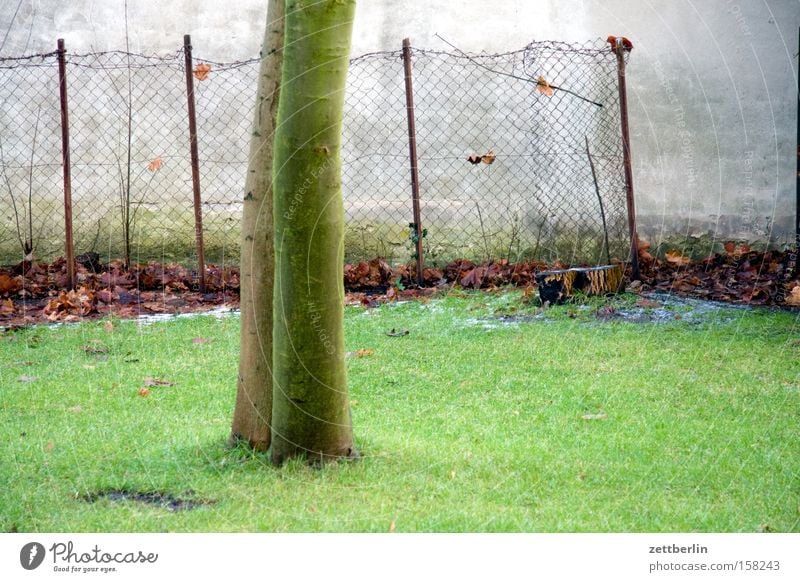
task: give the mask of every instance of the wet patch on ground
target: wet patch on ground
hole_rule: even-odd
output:
[[[736,311],[744,311],[754,309],[750,306],[683,297],[665,293],[652,293],[640,296],[634,301],[611,297],[605,305],[576,304],[567,307],[566,316],[584,323],[601,322],[623,322],[635,324],[650,324],[683,323],[695,325],[714,323],[724,323],[734,320]],[[470,326],[479,326],[488,331],[524,323],[546,323],[564,317],[563,312],[555,316],[546,309],[535,313],[501,314],[468,320],[466,324]]]
[[[81,498],[85,501],[91,503],[106,499],[112,502],[134,502],[161,508],[174,512],[190,510],[212,504],[212,501],[195,498],[192,491],[185,492],[181,498],[167,492],[155,491],[140,491],[124,489],[109,489],[87,494]]]

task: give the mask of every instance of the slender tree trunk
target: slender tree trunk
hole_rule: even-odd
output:
[[[275,230],[274,357],[273,421],[271,459],[277,465],[292,457],[302,456],[314,464],[358,455],[354,449],[344,355],[343,324],[343,208],[340,171],[341,124],[355,0],[287,0],[282,89],[275,146],[274,184],[275,190]]]
[[[240,356],[237,395],[230,440],[231,444],[245,442],[254,449],[264,451],[269,448],[271,435],[272,393],[272,348],[274,265],[272,172],[274,135],[279,96],[283,50],[284,26],[284,0],[269,0],[266,28],[262,47],[257,99],[250,149],[243,207],[240,282],[241,313]]]

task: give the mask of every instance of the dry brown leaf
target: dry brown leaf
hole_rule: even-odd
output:
[[[0,294],[10,294],[15,292],[19,290],[22,286],[21,278],[17,277],[12,277],[4,273],[0,273]]]
[[[490,165],[495,161],[496,157],[495,153],[493,151],[489,151],[489,152],[481,157],[481,161],[485,164]]]
[[[138,395],[142,397],[146,397],[150,395],[150,391],[147,387],[143,387],[139,389],[138,394]]]
[[[196,79],[200,81],[203,81],[207,79],[211,70],[211,65],[204,63],[199,63],[194,69],[193,74]]]
[[[147,167],[147,171],[154,172],[160,169],[163,164],[163,160],[159,157],[157,157],[151,161],[150,162]]]
[[[150,386],[172,386],[176,383],[173,382],[150,377],[146,377],[143,384],[145,387]]]
[[[539,92],[549,97],[553,95],[554,91],[550,85],[543,76],[539,76],[537,80],[537,88]]]
[[[13,315],[15,312],[15,308],[13,303],[10,298],[4,301],[0,302],[0,315]]]
[[[84,345],[82,348],[83,351],[88,354],[107,354],[109,350],[108,347],[100,345]]]
[[[392,520],[389,527],[389,531],[390,533],[395,532],[396,526],[396,521],[394,520]]]
[[[109,320],[104,323],[104,330],[108,333],[113,333],[114,329],[114,325],[112,321]]]
[[[80,405],[77,405],[70,407],[67,409],[68,411],[77,413],[82,411],[82,407]]]
[[[786,296],[785,303],[792,306],[800,306],[800,284],[791,290],[790,294]]]
[[[201,337],[197,337],[192,340],[192,343],[195,344],[199,345],[206,344],[210,343],[210,340],[206,338]]]
[[[670,250],[665,253],[665,257],[667,261],[676,265],[683,266],[688,265],[691,261],[691,259],[682,255],[679,250]]]
[[[45,449],[48,453],[49,452],[53,451],[54,447],[54,443],[51,441],[46,444]]]
[[[467,157],[467,161],[474,165],[475,165],[481,162],[481,156],[475,155],[474,154]]]

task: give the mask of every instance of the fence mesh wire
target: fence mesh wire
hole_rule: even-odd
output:
[[[627,249],[626,212],[615,54],[600,41],[582,45],[538,41],[519,51],[493,55],[413,49],[412,57],[423,243],[426,264],[441,264],[460,257],[475,260],[533,258],[571,263],[605,261],[604,234],[609,234],[611,256],[625,258]],[[117,52],[67,55],[75,253],[97,252],[105,261],[130,254],[133,261],[170,260],[192,262],[195,257],[194,219],[184,49],[164,58]],[[366,54],[351,61],[344,115],[342,183],[346,217],[345,251],[348,262],[383,256],[395,264],[413,259],[413,216],[402,52]],[[19,261],[30,238],[37,258],[47,260],[63,254],[64,241],[59,78],[56,53],[0,61],[0,263]],[[241,206],[259,59],[226,64],[195,57],[195,93],[206,260],[232,263],[238,259]],[[595,186],[587,153],[587,142],[597,173]]]

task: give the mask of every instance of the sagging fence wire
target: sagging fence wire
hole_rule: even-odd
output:
[[[379,255],[396,264],[415,259],[416,237],[421,237],[425,264],[442,264],[457,258],[561,261],[565,263],[597,263],[628,256],[628,239],[616,59],[604,40],[583,44],[533,42],[521,50],[497,54],[471,54],[454,47],[446,51],[412,48],[420,224],[415,224],[410,183],[407,116],[402,50],[372,53],[351,59],[344,115],[342,157],[342,182],[346,221],[345,252],[347,261],[367,260]],[[164,58],[116,51],[67,56],[72,154],[72,184],[75,254],[96,252],[105,260],[124,257],[127,244],[132,261],[196,260],[187,113],[184,54],[183,48]],[[28,240],[37,259],[47,260],[63,254],[64,237],[57,63],[55,52],[0,60],[0,264],[19,262]],[[259,58],[228,63],[194,57],[194,82],[205,254],[209,262],[238,260],[242,196],[257,80]]]

